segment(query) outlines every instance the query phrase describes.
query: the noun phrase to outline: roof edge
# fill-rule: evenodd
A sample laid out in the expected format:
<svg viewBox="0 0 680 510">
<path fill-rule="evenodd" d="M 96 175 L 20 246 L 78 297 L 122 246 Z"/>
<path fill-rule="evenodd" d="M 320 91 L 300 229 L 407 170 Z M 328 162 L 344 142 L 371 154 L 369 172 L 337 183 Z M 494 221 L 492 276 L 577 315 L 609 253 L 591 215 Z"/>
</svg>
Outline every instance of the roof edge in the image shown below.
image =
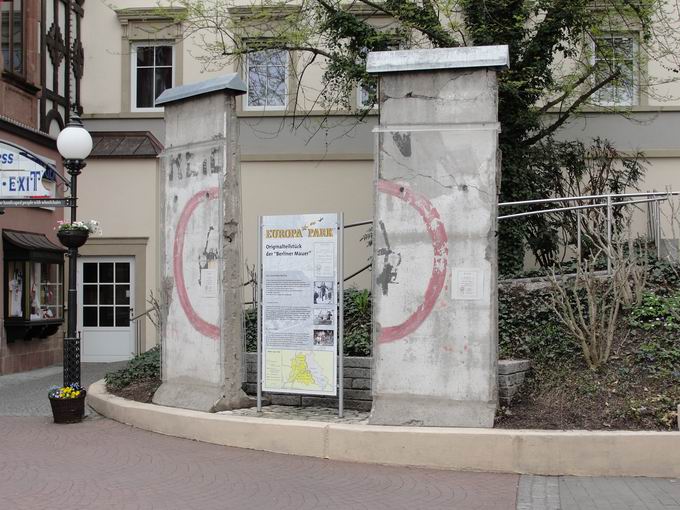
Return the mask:
<svg viewBox="0 0 680 510">
<path fill-rule="evenodd" d="M 203 95 L 216 92 L 223 91 L 236 95 L 240 95 L 246 93 L 247 89 L 246 85 L 237 73 L 232 73 L 203 81 L 179 86 L 167 89 L 156 99 L 156 105 L 162 105 Z"/>
<path fill-rule="evenodd" d="M 509 50 L 507 45 L 497 45 L 495 46 L 481 46 L 390 51 L 374 52 L 369 53 L 367 59 L 367 73 L 372 74 L 382 74 L 394 72 L 421 71 L 445 69 L 498 68 L 509 68 Z"/>
</svg>

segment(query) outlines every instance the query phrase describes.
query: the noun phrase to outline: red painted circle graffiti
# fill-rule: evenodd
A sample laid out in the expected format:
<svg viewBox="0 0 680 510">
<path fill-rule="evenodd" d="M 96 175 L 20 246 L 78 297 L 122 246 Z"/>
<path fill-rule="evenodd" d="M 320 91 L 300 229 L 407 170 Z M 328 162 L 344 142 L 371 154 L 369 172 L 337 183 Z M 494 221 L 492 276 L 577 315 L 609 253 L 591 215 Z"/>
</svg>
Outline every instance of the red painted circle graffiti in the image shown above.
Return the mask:
<svg viewBox="0 0 680 510">
<path fill-rule="evenodd" d="M 378 340 L 381 344 L 401 339 L 416 330 L 430 314 L 444 286 L 446 277 L 448 254 L 448 238 L 442 221 L 437 210 L 431 203 L 428 198 L 396 183 L 380 179 L 377 186 L 379 191 L 393 196 L 400 199 L 408 204 L 418 212 L 424 222 L 432 243 L 434 250 L 433 266 L 431 276 L 421 305 L 405 320 L 400 324 L 382 328 Z"/>
<path fill-rule="evenodd" d="M 180 304 L 192 326 L 200 333 L 214 339 L 219 339 L 220 335 L 220 328 L 216 325 L 210 323 L 201 318 L 192 305 L 187 292 L 183 271 L 183 253 L 186 230 L 190 219 L 195 210 L 202 202 L 218 198 L 218 187 L 213 187 L 202 191 L 194 195 L 187 203 L 179 218 L 173 246 L 173 268 L 175 283 L 179 298 Z"/>
</svg>

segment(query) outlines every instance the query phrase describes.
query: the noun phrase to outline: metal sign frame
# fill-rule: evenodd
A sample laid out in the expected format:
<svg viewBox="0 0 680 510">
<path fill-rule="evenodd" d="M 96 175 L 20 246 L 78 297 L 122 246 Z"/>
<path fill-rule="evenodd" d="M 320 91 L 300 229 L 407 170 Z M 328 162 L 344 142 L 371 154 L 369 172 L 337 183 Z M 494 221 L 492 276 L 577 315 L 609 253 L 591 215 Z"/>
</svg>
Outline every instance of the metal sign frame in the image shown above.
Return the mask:
<svg viewBox="0 0 680 510">
<path fill-rule="evenodd" d="M 337 234 L 337 268 L 336 272 L 337 278 L 336 286 L 337 292 L 336 302 L 337 318 L 336 322 L 337 328 L 337 346 L 338 350 L 336 370 L 338 405 L 338 417 L 342 418 L 344 414 L 344 301 L 344 213 L 340 212 L 337 216 L 336 230 Z M 262 295 L 263 272 L 262 249 L 263 240 L 262 236 L 263 216 L 258 216 L 257 253 L 257 287 L 256 291 L 257 321 L 257 338 L 256 347 L 257 361 L 256 365 L 257 373 L 257 412 L 262 413 L 262 394 L 263 374 L 262 365 L 263 355 L 262 314 L 263 306 Z"/>
</svg>

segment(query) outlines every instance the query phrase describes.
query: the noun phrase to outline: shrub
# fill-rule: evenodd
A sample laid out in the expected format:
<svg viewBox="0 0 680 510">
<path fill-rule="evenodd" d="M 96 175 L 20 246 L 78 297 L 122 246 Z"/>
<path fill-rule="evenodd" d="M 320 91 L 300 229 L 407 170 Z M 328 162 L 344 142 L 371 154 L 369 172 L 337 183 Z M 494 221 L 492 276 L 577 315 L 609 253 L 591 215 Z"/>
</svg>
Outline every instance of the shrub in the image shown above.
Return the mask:
<svg viewBox="0 0 680 510">
<path fill-rule="evenodd" d="M 643 296 L 640 304 L 632 308 L 628 317 L 629 325 L 649 331 L 655 329 L 661 329 L 676 330 L 680 329 L 680 293 L 676 293 L 669 295 L 651 292 L 646 292 Z"/>
<path fill-rule="evenodd" d="M 498 294 L 498 316 L 499 354 L 501 359 L 518 358 L 530 358 L 537 363 L 546 363 L 561 359 L 572 358 L 578 351 L 578 346 L 568 335 L 547 303 L 550 292 L 546 289 L 540 289 L 528 292 L 524 286 L 500 286 Z"/>
<path fill-rule="evenodd" d="M 151 379 L 159 379 L 161 362 L 160 355 L 160 346 L 155 346 L 147 351 L 137 355 L 130 360 L 127 366 L 117 371 L 106 374 L 105 379 L 107 386 L 113 389 L 120 389 L 128 386 L 133 383 Z"/>
</svg>

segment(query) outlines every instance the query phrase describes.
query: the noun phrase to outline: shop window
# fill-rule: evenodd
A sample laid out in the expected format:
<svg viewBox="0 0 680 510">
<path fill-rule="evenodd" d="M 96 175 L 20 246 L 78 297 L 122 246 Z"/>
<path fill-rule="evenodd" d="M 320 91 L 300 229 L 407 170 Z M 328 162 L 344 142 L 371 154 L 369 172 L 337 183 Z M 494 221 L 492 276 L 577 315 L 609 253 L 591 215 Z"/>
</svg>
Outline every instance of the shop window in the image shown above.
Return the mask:
<svg viewBox="0 0 680 510">
<path fill-rule="evenodd" d="M 3 63 L 3 67 L 5 71 L 22 76 L 24 73 L 24 35 L 23 0 L 2 0 L 0 3 L 0 35 Z"/>
<path fill-rule="evenodd" d="M 64 287 L 63 272 L 63 256 L 64 250 L 41 234 L 3 230 L 5 300 L 5 325 L 8 342 L 19 339 L 44 338 L 55 333 L 63 322 Z"/>
</svg>

